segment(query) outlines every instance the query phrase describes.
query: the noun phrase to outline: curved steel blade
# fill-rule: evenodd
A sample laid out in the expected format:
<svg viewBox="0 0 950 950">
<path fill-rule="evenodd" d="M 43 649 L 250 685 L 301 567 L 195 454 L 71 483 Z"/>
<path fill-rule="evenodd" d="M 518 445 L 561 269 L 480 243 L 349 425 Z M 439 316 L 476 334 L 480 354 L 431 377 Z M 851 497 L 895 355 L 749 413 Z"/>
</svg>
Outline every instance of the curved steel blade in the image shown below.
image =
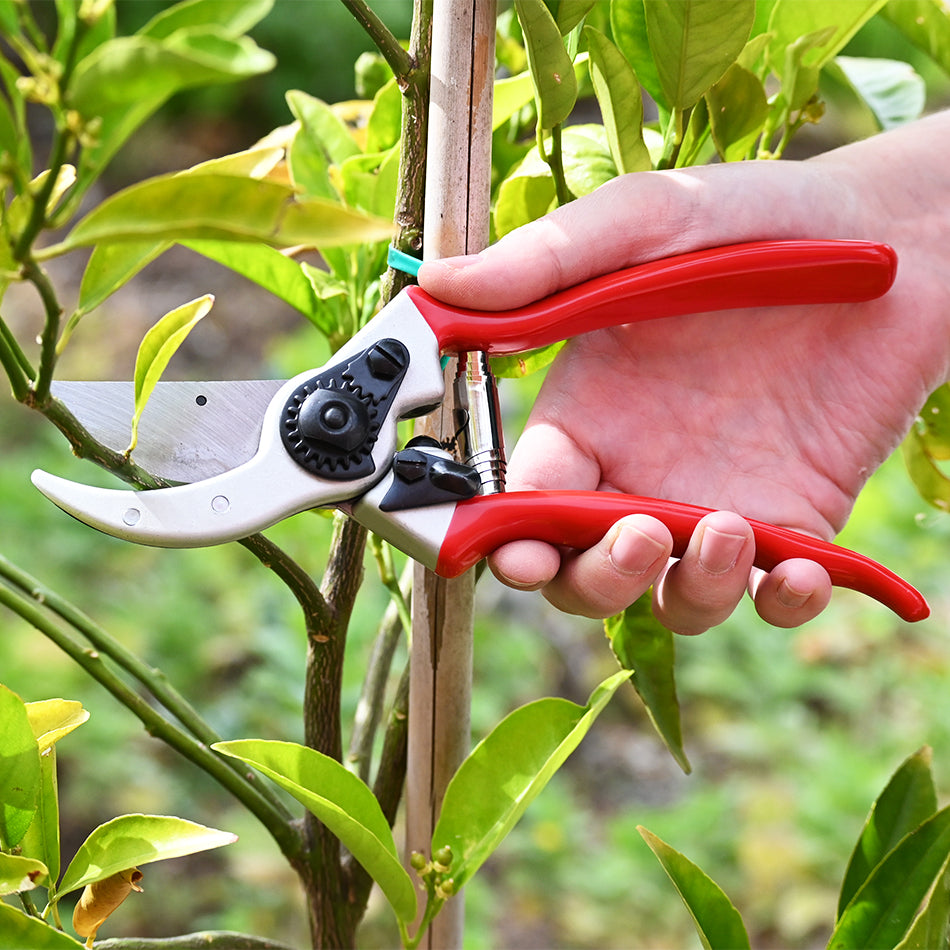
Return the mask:
<svg viewBox="0 0 950 950">
<path fill-rule="evenodd" d="M 228 472 L 190 484 L 141 492 L 97 488 L 65 480 L 38 470 L 32 476 L 35 486 L 68 514 L 112 536 L 144 544 L 167 547 L 198 547 L 236 540 L 259 531 L 297 512 L 357 498 L 388 473 L 397 444 L 397 420 L 417 413 L 423 407 L 439 403 L 445 392 L 437 338 L 412 303 L 402 294 L 338 352 L 333 362 L 345 360 L 378 340 L 392 336 L 404 342 L 412 357 L 371 451 L 372 471 L 363 477 L 349 480 L 329 480 L 310 474 L 294 461 L 282 444 L 280 429 L 285 404 L 297 388 L 321 370 L 309 370 L 284 383 L 271 399 L 264 414 L 259 447 L 253 458 Z"/>
<path fill-rule="evenodd" d="M 166 480 L 189 483 L 216 476 L 247 462 L 255 455 L 260 443 L 262 421 L 272 397 L 284 384 L 283 380 L 193 381 L 158 382 L 142 414 L 134 457 L 135 462 L 150 473 Z M 134 399 L 134 383 L 121 381 L 54 381 L 51 393 L 62 401 L 94 438 L 117 452 L 124 451 L 130 441 Z"/>
</svg>

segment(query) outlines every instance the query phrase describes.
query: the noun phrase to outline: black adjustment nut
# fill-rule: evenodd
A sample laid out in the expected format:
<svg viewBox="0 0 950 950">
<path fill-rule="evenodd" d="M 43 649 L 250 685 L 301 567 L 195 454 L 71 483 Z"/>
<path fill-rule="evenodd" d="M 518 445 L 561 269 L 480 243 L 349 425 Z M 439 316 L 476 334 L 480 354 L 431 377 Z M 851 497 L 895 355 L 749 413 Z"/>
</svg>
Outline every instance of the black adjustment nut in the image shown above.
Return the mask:
<svg viewBox="0 0 950 950">
<path fill-rule="evenodd" d="M 424 453 L 409 449 L 399 453 L 395 456 L 392 467 L 395 477 L 408 484 L 417 482 L 426 477 L 428 466 L 428 459 Z"/>
</svg>

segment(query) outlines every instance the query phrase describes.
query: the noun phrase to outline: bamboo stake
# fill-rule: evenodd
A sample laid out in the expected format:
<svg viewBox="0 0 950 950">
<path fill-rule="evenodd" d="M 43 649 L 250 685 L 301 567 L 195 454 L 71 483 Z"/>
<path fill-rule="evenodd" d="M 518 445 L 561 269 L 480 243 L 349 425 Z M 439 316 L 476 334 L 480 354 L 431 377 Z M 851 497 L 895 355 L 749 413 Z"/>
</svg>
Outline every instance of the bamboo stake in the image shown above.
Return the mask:
<svg viewBox="0 0 950 950">
<path fill-rule="evenodd" d="M 479 251 L 488 243 L 491 160 L 491 122 L 496 0 L 434 0 L 423 252 L 426 259 Z M 414 583 L 407 782 L 407 850 L 428 852 L 446 786 L 469 749 L 472 664 L 472 625 L 474 582 L 472 574 L 447 582 L 417 566 Z M 446 903 L 422 943 L 431 950 L 449 950 L 462 946 L 464 907 L 462 894 Z M 446 368 L 447 398 L 442 410 L 426 420 L 429 432 L 439 438 L 451 437 L 456 427 L 451 397 L 455 366 Z"/>
</svg>

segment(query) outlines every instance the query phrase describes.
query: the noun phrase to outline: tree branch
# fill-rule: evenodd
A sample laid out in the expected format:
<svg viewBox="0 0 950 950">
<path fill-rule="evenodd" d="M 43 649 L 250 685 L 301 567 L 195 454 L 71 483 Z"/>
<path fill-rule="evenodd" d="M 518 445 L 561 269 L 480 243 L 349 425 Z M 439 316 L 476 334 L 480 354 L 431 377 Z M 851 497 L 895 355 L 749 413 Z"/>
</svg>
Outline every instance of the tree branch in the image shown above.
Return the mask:
<svg viewBox="0 0 950 950">
<path fill-rule="evenodd" d="M 52 641 L 141 721 L 149 733 L 180 753 L 213 778 L 239 800 L 267 829 L 289 861 L 296 859 L 302 847 L 301 838 L 294 825 L 259 790 L 204 744 L 176 726 L 135 692 L 111 669 L 106 665 L 98 652 L 84 647 L 49 617 L 34 600 L 0 583 L 0 602 Z"/>
<path fill-rule="evenodd" d="M 408 75 L 415 66 L 415 60 L 402 46 L 385 24 L 364 0 L 340 0 L 343 4 L 360 24 L 391 68 L 401 88 L 405 82 Z"/>
<path fill-rule="evenodd" d="M 222 931 L 206 931 L 169 938 L 118 938 L 96 941 L 95 946 L 96 950 L 295 950 L 290 946 L 267 939 L 244 934 Z"/>
</svg>

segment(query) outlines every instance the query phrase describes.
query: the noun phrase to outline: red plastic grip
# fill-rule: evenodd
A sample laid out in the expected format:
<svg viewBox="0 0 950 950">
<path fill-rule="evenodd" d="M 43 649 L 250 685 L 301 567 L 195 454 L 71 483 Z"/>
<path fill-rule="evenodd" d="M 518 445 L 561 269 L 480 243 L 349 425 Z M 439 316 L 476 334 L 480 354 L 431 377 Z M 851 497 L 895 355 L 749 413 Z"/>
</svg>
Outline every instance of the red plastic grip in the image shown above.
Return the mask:
<svg viewBox="0 0 950 950">
<path fill-rule="evenodd" d="M 575 491 L 525 491 L 482 496 L 458 503 L 439 556 L 435 572 L 446 577 L 457 576 L 505 543 L 526 538 L 583 549 L 595 545 L 621 516 L 642 512 L 666 523 L 674 538 L 673 556 L 682 556 L 698 521 L 712 509 L 683 503 L 607 492 Z M 750 520 L 756 543 L 755 566 L 768 571 L 787 558 L 806 558 L 820 563 L 827 570 L 835 586 L 848 588 L 873 597 L 907 621 L 925 620 L 930 610 L 923 596 L 907 582 L 877 562 L 842 547 L 766 523 Z"/>
<path fill-rule="evenodd" d="M 885 294 L 893 282 L 897 264 L 895 252 L 887 245 L 857 241 L 800 240 L 758 242 L 708 249 L 646 263 L 605 275 L 552 295 L 536 303 L 510 311 L 496 312 L 457 309 L 437 300 L 416 286 L 405 290 L 435 334 L 443 352 L 484 351 L 494 355 L 514 354 L 609 326 L 690 313 L 749 307 L 866 301 Z"/>
</svg>

